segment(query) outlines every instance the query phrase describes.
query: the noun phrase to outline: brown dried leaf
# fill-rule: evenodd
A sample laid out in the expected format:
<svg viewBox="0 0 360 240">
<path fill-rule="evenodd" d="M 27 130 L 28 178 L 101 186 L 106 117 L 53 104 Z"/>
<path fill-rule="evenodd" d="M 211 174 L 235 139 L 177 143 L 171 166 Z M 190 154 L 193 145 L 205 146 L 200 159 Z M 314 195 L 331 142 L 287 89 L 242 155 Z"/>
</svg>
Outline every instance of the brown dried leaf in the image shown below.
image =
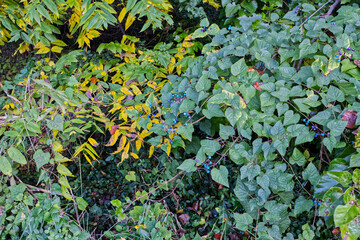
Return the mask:
<svg viewBox="0 0 360 240">
<path fill-rule="evenodd" d="M 183 225 L 189 222 L 190 218 L 188 214 L 181 214 L 179 217 L 178 216 L 179 220 L 181 223 Z"/>
<path fill-rule="evenodd" d="M 343 115 L 341 119 L 342 121 L 346 121 L 348 122 L 346 127 L 349 128 L 354 128 L 355 126 L 356 121 L 357 117 L 357 112 L 353 110 L 347 110 Z"/>
</svg>

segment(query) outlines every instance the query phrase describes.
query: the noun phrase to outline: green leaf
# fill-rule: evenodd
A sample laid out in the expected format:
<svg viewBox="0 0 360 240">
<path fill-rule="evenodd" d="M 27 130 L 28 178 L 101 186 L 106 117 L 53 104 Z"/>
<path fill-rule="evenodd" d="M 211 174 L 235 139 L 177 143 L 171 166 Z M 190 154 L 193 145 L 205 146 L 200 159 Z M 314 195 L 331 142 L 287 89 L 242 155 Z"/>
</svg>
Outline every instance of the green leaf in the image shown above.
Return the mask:
<svg viewBox="0 0 360 240">
<path fill-rule="evenodd" d="M 37 171 L 38 170 L 44 165 L 48 163 L 49 163 L 50 157 L 50 153 L 44 153 L 42 149 L 39 149 L 34 153 L 33 158 L 35 161 L 37 167 Z"/>
<path fill-rule="evenodd" d="M 136 194 L 136 198 L 139 198 L 140 202 L 143 203 L 147 200 L 149 195 L 148 194 L 146 191 L 137 191 Z"/>
<path fill-rule="evenodd" d="M 253 220 L 253 218 L 247 213 L 242 214 L 236 213 L 235 212 L 234 217 L 236 225 L 236 228 L 242 231 L 247 231 L 249 228 L 249 226 L 252 226 Z"/>
<path fill-rule="evenodd" d="M 288 125 L 295 124 L 300 120 L 300 115 L 298 114 L 293 114 L 295 113 L 291 110 L 288 110 L 284 115 L 284 126 Z"/>
<path fill-rule="evenodd" d="M 241 110 L 237 109 L 233 109 L 229 107 L 229 108 L 226 109 L 225 114 L 226 117 L 232 126 L 236 126 L 235 125 L 242 115 L 242 114 Z"/>
<path fill-rule="evenodd" d="M 41 133 L 40 127 L 36 124 L 33 122 L 28 122 L 26 125 L 27 130 L 34 133 Z"/>
<path fill-rule="evenodd" d="M 61 174 L 67 176 L 75 177 L 71 172 L 65 165 L 61 164 L 60 163 L 57 167 L 57 171 Z"/>
<path fill-rule="evenodd" d="M 195 165 L 196 165 L 196 161 L 192 159 L 188 159 L 184 161 L 177 169 L 183 170 L 187 172 L 193 172 L 197 170 L 195 169 L 197 169 Z"/>
<path fill-rule="evenodd" d="M 343 102 L 345 100 L 344 93 L 339 89 L 333 86 L 330 86 L 326 96 L 327 96 L 328 100 L 332 102 L 335 101 L 339 102 Z"/>
<path fill-rule="evenodd" d="M 316 185 L 320 178 L 320 176 L 317 169 L 316 168 L 314 164 L 310 162 L 307 167 L 303 172 L 302 175 L 304 179 L 304 180 L 308 180 L 310 181 L 312 185 Z"/>
<path fill-rule="evenodd" d="M 339 49 L 344 48 L 349 48 L 351 43 L 350 44 L 350 40 L 349 35 L 344 33 L 344 34 L 341 35 L 337 37 L 336 45 Z"/>
<path fill-rule="evenodd" d="M 330 121 L 331 113 L 328 111 L 322 111 L 320 112 L 319 112 L 309 120 L 309 121 L 326 126 L 329 121 Z"/>
<path fill-rule="evenodd" d="M 3 174 L 11 176 L 12 168 L 10 163 L 6 157 L 4 156 L 0 156 L 0 170 Z"/>
<path fill-rule="evenodd" d="M 335 120 L 331 120 L 327 125 L 327 126 L 330 130 L 330 135 L 333 136 L 340 136 L 343 132 L 347 125 L 347 121 Z"/>
<path fill-rule="evenodd" d="M 302 226 L 302 231 L 303 229 L 302 235 L 303 239 L 308 240 L 312 240 L 315 236 L 314 232 L 310 229 L 310 227 L 308 223 L 306 223 L 306 224 Z"/>
<path fill-rule="evenodd" d="M 295 148 L 292 155 L 289 160 L 289 161 L 291 164 L 295 164 L 295 163 L 300 166 L 303 166 L 304 165 L 306 160 L 304 155 L 296 148 Z"/>
<path fill-rule="evenodd" d="M 306 199 L 302 196 L 298 197 L 295 202 L 294 212 L 295 216 L 303 212 L 307 212 L 312 208 L 313 202 L 310 198 L 309 200 Z"/>
<path fill-rule="evenodd" d="M 50 128 L 48 129 L 54 130 L 58 130 L 63 131 L 64 119 L 60 114 L 57 114 L 55 115 L 53 120 L 47 120 L 47 126 Z"/>
<path fill-rule="evenodd" d="M 217 141 L 213 140 L 201 140 L 201 146 L 204 152 L 208 155 L 212 156 L 216 151 L 220 150 L 221 146 Z"/>
<path fill-rule="evenodd" d="M 357 217 L 360 212 L 360 208 L 355 205 L 349 204 L 345 204 L 347 205 L 339 205 L 335 210 L 334 214 L 334 218 L 335 226 L 337 227 L 348 223 Z"/>
<path fill-rule="evenodd" d="M 219 169 L 215 168 L 214 167 L 211 171 L 211 176 L 214 181 L 220 184 L 226 186 L 224 187 L 229 187 L 228 178 L 228 171 L 226 167 L 221 165 Z"/>
<path fill-rule="evenodd" d="M 129 181 L 136 181 L 136 178 L 135 171 L 129 171 L 127 175 L 125 177 L 126 180 Z"/>
<path fill-rule="evenodd" d="M 78 209 L 82 211 L 83 211 L 87 208 L 88 204 L 82 197 L 76 197 L 76 201 Z"/>
<path fill-rule="evenodd" d="M 193 110 L 195 107 L 195 103 L 192 101 L 186 98 L 182 103 L 180 106 L 179 111 L 181 113 L 187 112 Z"/>
<path fill-rule="evenodd" d="M 231 71 L 232 75 L 236 76 L 240 75 L 242 76 L 246 74 L 248 70 L 248 67 L 245 62 L 244 58 L 242 58 L 239 60 L 231 66 Z"/>
<path fill-rule="evenodd" d="M 10 147 L 7 152 L 8 152 L 9 157 L 14 161 L 19 163 L 21 164 L 25 164 L 27 163 L 26 159 L 22 153 L 17 149 L 13 147 Z"/>
<path fill-rule="evenodd" d="M 209 22 L 207 18 L 205 18 L 200 21 L 200 26 L 203 27 L 208 27 L 209 26 Z"/>
<path fill-rule="evenodd" d="M 345 171 L 328 171 L 327 174 L 332 178 L 338 182 L 344 187 L 348 187 L 352 180 L 352 176 L 349 172 Z"/>
<path fill-rule="evenodd" d="M 350 159 L 350 166 L 351 168 L 356 167 L 360 167 L 360 153 L 356 153 L 358 154 L 353 154 Z"/>
<path fill-rule="evenodd" d="M 177 133 L 182 135 L 185 138 L 190 141 L 192 141 L 192 137 L 194 130 L 194 128 L 192 124 L 188 124 L 188 126 L 179 126 L 177 130 Z"/>
<path fill-rule="evenodd" d="M 219 133 L 221 138 L 225 140 L 226 140 L 231 136 L 235 135 L 235 131 L 233 127 L 229 126 L 227 126 L 220 124 L 220 133 Z"/>
</svg>

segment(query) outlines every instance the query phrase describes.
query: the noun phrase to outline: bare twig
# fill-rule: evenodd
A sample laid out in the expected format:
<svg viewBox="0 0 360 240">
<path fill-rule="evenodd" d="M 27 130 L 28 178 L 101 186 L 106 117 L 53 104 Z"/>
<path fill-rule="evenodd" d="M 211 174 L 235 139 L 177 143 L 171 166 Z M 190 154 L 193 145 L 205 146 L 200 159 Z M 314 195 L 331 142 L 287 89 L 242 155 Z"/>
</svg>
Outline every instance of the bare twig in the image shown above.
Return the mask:
<svg viewBox="0 0 360 240">
<path fill-rule="evenodd" d="M 333 14 L 332 13 L 335 9 L 338 4 L 341 3 L 341 0 L 336 0 L 330 7 L 327 13 L 329 15 Z"/>
</svg>

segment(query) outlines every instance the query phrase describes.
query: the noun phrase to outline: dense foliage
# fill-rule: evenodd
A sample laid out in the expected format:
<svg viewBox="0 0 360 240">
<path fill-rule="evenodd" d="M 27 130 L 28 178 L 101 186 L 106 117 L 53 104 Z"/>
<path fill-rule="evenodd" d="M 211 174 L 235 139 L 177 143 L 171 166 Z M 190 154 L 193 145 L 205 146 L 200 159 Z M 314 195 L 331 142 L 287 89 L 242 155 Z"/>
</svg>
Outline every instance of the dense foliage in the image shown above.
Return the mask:
<svg viewBox="0 0 360 240">
<path fill-rule="evenodd" d="M 134 0 L 73 1 L 69 0 L 21 1 L 0 0 L 0 40 L 2 56 L 0 60 L 0 125 L 0 239 L 307 239 L 358 239 L 360 235 L 360 203 L 359 196 L 360 174 L 360 116 L 360 8 L 356 0 L 301 1 L 259 0 L 230 1 Z"/>
</svg>

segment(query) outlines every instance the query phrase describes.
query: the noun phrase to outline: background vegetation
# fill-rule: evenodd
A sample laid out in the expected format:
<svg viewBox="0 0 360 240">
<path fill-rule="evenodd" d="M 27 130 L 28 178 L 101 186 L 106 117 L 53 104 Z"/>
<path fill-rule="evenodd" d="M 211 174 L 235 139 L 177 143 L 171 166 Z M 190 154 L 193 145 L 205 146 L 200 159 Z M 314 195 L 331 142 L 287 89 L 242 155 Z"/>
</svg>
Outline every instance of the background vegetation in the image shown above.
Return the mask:
<svg viewBox="0 0 360 240">
<path fill-rule="evenodd" d="M 317 0 L 313 1 L 249 0 L 236 1 L 194 0 L 112 0 L 92 1 L 54 0 L 34 1 L 0 0 L 0 88 L 0 239 L 258 239 L 358 239 L 360 235 L 360 205 L 359 196 L 360 174 L 359 100 L 360 92 L 360 9 L 356 0 Z"/>
</svg>

